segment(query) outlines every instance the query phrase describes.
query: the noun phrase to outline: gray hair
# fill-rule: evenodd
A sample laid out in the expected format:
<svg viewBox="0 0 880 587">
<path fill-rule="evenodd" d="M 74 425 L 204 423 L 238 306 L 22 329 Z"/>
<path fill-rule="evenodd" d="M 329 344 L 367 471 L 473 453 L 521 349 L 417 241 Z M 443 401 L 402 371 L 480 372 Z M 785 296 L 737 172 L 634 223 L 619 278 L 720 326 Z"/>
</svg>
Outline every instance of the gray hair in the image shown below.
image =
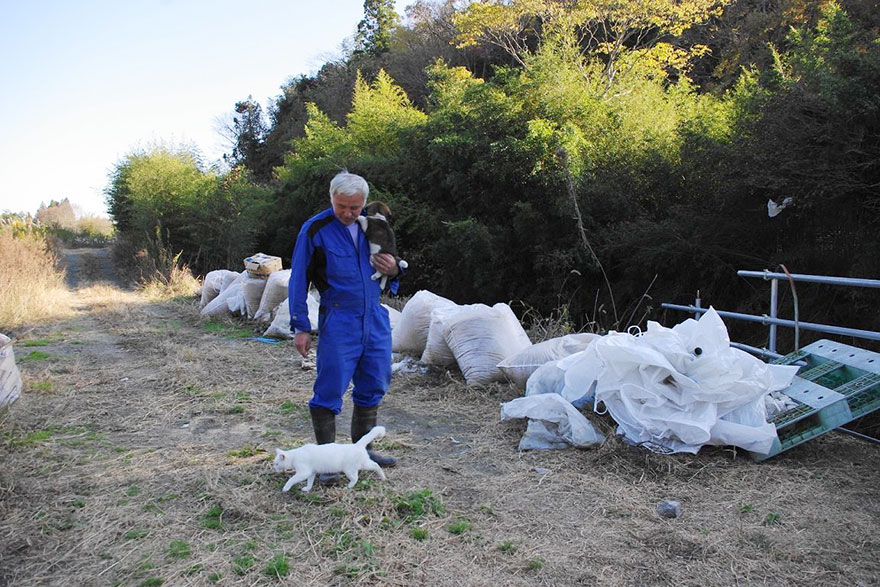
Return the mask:
<svg viewBox="0 0 880 587">
<path fill-rule="evenodd" d="M 348 196 L 359 195 L 363 196 L 364 204 L 366 204 L 369 193 L 369 187 L 365 179 L 358 175 L 350 173 L 346 171 L 342 171 L 335 176 L 331 181 L 329 191 L 332 204 L 334 195 L 340 194 Z"/>
</svg>

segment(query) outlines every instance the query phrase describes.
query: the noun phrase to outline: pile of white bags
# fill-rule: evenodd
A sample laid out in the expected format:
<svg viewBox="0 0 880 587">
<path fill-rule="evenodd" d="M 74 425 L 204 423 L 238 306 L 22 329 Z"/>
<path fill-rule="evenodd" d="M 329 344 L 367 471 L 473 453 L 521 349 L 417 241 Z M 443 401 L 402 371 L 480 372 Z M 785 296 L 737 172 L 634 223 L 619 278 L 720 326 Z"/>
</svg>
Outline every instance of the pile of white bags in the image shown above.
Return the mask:
<svg viewBox="0 0 880 587">
<path fill-rule="evenodd" d="M 230 313 L 236 313 L 241 314 L 246 312 L 246 305 L 243 288 L 243 282 L 246 277 L 246 270 L 234 275 L 234 278 L 230 279 L 225 275 L 224 280 L 225 284 L 219 293 L 208 303 L 201 309 L 201 315 L 206 316 L 215 316 L 226 315 Z"/>
<path fill-rule="evenodd" d="M 10 404 L 18 398 L 22 389 L 22 380 L 18 369 L 16 363 L 11 339 L 0 332 L 0 408 Z"/>
<path fill-rule="evenodd" d="M 421 363 L 444 366 L 457 364 L 468 385 L 482 385 L 497 381 L 505 381 L 505 376 L 498 364 L 505 359 L 531 346 L 530 340 L 508 304 L 500 303 L 490 306 L 479 304 L 461 306 L 423 289 L 416 293 L 407 303 L 402 310 L 399 323 L 392 331 L 392 347 L 395 352 L 410 353 L 421 358 Z"/>
</svg>

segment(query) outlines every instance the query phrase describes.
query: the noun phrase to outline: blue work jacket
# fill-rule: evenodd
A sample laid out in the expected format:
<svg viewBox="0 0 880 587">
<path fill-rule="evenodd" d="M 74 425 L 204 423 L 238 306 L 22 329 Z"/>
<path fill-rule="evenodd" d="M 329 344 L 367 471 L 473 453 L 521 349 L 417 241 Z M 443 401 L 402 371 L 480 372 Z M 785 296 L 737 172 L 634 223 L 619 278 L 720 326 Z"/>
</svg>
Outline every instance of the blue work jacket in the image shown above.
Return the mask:
<svg viewBox="0 0 880 587">
<path fill-rule="evenodd" d="M 370 263 L 369 245 L 362 231 L 357 229 L 358 244 L 356 248 L 347 227 L 337 219 L 330 208 L 312 217 L 303 224 L 298 235 L 291 262 L 291 274 L 288 287 L 288 298 L 291 330 L 311 331 L 306 299 L 310 282 L 321 295 L 320 306 L 325 310 L 339 308 L 367 317 L 373 308 L 379 305 L 380 288 L 379 281 L 370 279 L 375 270 Z M 399 284 L 398 278 L 389 279 L 386 287 L 395 294 Z"/>
</svg>

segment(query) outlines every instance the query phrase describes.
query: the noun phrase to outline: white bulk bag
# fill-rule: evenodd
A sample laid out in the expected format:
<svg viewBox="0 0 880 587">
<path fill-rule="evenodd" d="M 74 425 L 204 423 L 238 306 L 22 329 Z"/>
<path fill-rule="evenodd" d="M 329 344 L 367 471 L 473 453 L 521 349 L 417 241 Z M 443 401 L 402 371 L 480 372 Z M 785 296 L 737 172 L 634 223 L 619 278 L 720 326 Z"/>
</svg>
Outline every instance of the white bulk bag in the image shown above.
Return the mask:
<svg viewBox="0 0 880 587">
<path fill-rule="evenodd" d="M 206 316 L 220 316 L 230 314 L 230 300 L 238 307 L 239 299 L 243 305 L 242 287 L 241 280 L 243 279 L 240 275 L 236 274 L 236 278 L 231 284 L 226 287 L 200 311 L 201 315 Z"/>
<path fill-rule="evenodd" d="M 560 359 L 585 349 L 594 341 L 600 338 L 599 334 L 585 333 L 575 333 L 546 340 L 535 344 L 512 356 L 508 357 L 497 365 L 509 380 L 520 387 L 525 387 L 530 375 L 547 362 Z"/>
<path fill-rule="evenodd" d="M 290 313 L 288 300 L 284 299 L 277 307 L 274 312 L 275 316 L 270 325 L 262 336 L 278 338 L 293 338 L 294 336 L 290 328 Z M 315 291 L 309 291 L 307 298 L 307 305 L 311 331 L 314 332 L 318 330 L 319 294 Z"/>
<path fill-rule="evenodd" d="M 200 289 L 201 298 L 200 299 L 200 308 L 204 308 L 209 303 L 219 294 L 227 283 L 227 278 L 231 275 L 233 279 L 240 274 L 228 270 L 222 269 L 210 271 L 206 274 Z"/>
<path fill-rule="evenodd" d="M 394 308 L 383 303 L 382 305 L 388 312 L 389 316 L 389 320 L 392 331 L 398 326 L 400 320 L 401 312 Z"/>
<path fill-rule="evenodd" d="M 446 342 L 453 354 L 468 385 L 483 385 L 496 381 L 505 381 L 505 376 L 497 364 L 507 357 L 519 352 L 532 345 L 530 340 L 513 312 L 506 303 L 498 303 L 491 307 L 481 304 L 470 305 L 462 307 L 447 320 L 444 335 Z"/>
<path fill-rule="evenodd" d="M 424 351 L 421 356 L 421 363 L 442 366 L 449 366 L 456 364 L 456 359 L 445 340 L 445 329 L 447 320 L 463 307 L 456 305 L 447 306 L 442 305 L 431 310 L 431 319 Z"/>
<path fill-rule="evenodd" d="M 289 269 L 276 271 L 270 274 L 266 282 L 257 311 L 253 314 L 253 319 L 257 321 L 268 322 L 273 318 L 272 314 L 275 308 L 288 297 L 288 285 L 291 272 Z"/>
<path fill-rule="evenodd" d="M 254 317 L 260 306 L 263 294 L 267 284 L 267 280 L 259 277 L 253 277 L 249 276 L 244 278 L 243 283 L 243 294 L 245 301 L 246 313 L 248 318 L 254 318 Z"/>
<path fill-rule="evenodd" d="M 22 380 L 15 361 L 12 340 L 4 334 L 0 334 L 0 408 L 9 404 L 19 397 L 22 389 Z"/>
<path fill-rule="evenodd" d="M 431 319 L 431 312 L 435 307 L 455 305 L 454 302 L 426 290 L 420 290 L 409 299 L 402 310 L 399 324 L 392 332 L 392 351 L 397 352 L 407 352 L 416 355 L 421 355 L 424 351 Z"/>
</svg>

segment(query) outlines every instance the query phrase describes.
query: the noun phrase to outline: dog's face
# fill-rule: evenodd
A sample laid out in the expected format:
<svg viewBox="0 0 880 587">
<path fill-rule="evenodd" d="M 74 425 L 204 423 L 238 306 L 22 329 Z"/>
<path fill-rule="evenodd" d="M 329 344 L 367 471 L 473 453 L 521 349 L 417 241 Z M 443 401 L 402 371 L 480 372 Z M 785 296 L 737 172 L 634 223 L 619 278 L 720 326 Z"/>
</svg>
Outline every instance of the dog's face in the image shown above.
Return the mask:
<svg viewBox="0 0 880 587">
<path fill-rule="evenodd" d="M 381 214 L 384 218 L 390 222 L 391 215 L 390 208 L 383 201 L 372 201 L 364 207 L 364 214 L 367 216 L 374 216 L 377 214 Z"/>
</svg>

